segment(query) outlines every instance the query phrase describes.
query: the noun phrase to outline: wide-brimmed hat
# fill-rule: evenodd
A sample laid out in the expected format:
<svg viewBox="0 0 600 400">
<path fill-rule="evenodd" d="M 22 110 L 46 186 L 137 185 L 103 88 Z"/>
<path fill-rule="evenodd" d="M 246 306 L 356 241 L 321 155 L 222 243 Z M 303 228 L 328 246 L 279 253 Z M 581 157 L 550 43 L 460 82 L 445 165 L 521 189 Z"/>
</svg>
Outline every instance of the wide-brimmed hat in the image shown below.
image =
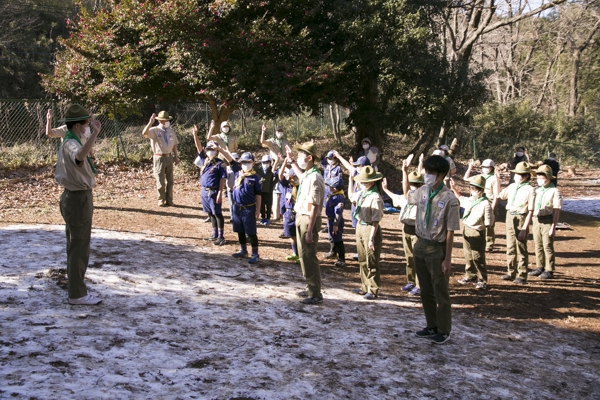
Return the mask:
<svg viewBox="0 0 600 400">
<path fill-rule="evenodd" d="M 485 159 L 482 163 L 481 166 L 484 167 L 495 167 L 495 164 L 493 160 L 489 159 Z"/>
<path fill-rule="evenodd" d="M 556 176 L 553 176 L 553 172 L 551 167 L 548 165 L 542 165 L 536 171 L 532 172 L 537 175 L 544 175 L 549 179 L 556 179 Z"/>
<path fill-rule="evenodd" d="M 262 163 L 269 162 L 271 162 L 272 161 L 270 156 L 268 155 L 263 155 L 262 159 L 261 160 Z"/>
<path fill-rule="evenodd" d="M 409 183 L 418 183 L 423 184 L 424 182 L 424 178 L 423 174 L 422 174 L 417 171 L 414 171 L 408 174 L 408 179 Z"/>
<path fill-rule="evenodd" d="M 372 182 L 383 179 L 383 174 L 380 173 L 374 170 L 374 168 L 370 166 L 365 166 L 365 167 L 361 169 L 360 173 L 355 177 L 354 178 L 355 181 L 361 183 Z"/>
<path fill-rule="evenodd" d="M 63 121 L 66 122 L 80 121 L 85 120 L 91 118 L 89 112 L 79 104 L 71 104 L 64 115 Z"/>
<path fill-rule="evenodd" d="M 251 152 L 246 152 L 242 154 L 239 160 L 239 162 L 243 162 L 254 161 L 254 157 Z"/>
<path fill-rule="evenodd" d="M 316 146 L 313 142 L 305 142 L 305 143 L 298 145 L 294 145 L 293 149 L 297 151 L 302 151 L 307 153 L 313 157 L 313 160 L 320 160 L 320 158 L 317 151 Z"/>
<path fill-rule="evenodd" d="M 523 161 L 524 162 L 520 162 L 516 165 L 515 169 L 510 171 L 516 174 L 531 174 L 532 172 L 530 163 Z"/>
<path fill-rule="evenodd" d="M 340 190 L 344 187 L 343 178 L 340 176 L 336 176 L 334 177 L 325 179 L 325 184 L 336 190 Z"/>
<path fill-rule="evenodd" d="M 172 118 L 167 111 L 160 111 L 158 115 L 155 119 L 159 121 L 163 121 L 172 120 Z"/>
<path fill-rule="evenodd" d="M 359 166 L 363 167 L 366 166 L 370 166 L 371 164 L 370 160 L 365 156 L 361 156 L 355 161 L 353 163 L 354 166 Z"/>
<path fill-rule="evenodd" d="M 483 189 L 485 189 L 485 185 L 486 181 L 480 174 L 469 179 L 469 184 L 476 187 Z"/>
</svg>

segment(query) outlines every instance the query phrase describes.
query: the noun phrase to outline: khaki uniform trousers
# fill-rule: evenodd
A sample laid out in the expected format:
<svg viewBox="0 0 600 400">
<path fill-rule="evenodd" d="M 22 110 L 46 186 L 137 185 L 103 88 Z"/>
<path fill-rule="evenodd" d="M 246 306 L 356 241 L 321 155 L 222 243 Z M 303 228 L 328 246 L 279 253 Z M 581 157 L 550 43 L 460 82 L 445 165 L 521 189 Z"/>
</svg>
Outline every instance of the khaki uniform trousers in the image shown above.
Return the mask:
<svg viewBox="0 0 600 400">
<path fill-rule="evenodd" d="M 420 287 L 418 278 L 416 274 L 414 260 L 414 247 L 418 239 L 415 232 L 415 227 L 411 225 L 404 224 L 402 241 L 406 260 L 406 268 L 407 282 L 415 284 L 418 287 Z"/>
<path fill-rule="evenodd" d="M 486 248 L 490 248 L 494 246 L 495 244 L 495 224 L 499 214 L 497 208 L 493 210 L 492 220 L 492 224 L 485 229 L 485 236 L 486 242 L 485 244 Z"/>
<path fill-rule="evenodd" d="M 373 240 L 375 251 L 370 250 L 368 246 L 369 240 L 371 233 L 372 225 L 364 225 L 359 221 L 356 227 L 356 241 L 361 282 L 361 289 L 363 292 L 370 293 L 377 296 L 378 295 L 381 282 L 380 279 L 380 267 L 379 263 L 382 244 L 382 228 L 379 226 Z"/>
<path fill-rule="evenodd" d="M 554 237 L 550 237 L 549 233 L 553 220 L 553 216 L 539 218 L 537 217 L 533 217 L 533 221 L 532 230 L 534 241 L 537 268 L 554 273 L 555 268 Z"/>
<path fill-rule="evenodd" d="M 518 235 L 526 219 L 526 215 L 512 215 L 507 211 L 506 220 L 506 235 L 507 257 L 507 263 L 508 267 L 507 274 L 514 278 L 519 277 L 527 281 L 528 254 L 527 247 L 527 238 L 523 241 L 518 240 Z"/>
<path fill-rule="evenodd" d="M 307 243 L 305 236 L 307 231 L 310 218 L 308 215 L 296 214 L 296 234 L 299 259 L 303 276 L 306 280 L 309 297 L 316 297 L 321 296 L 321 279 L 319 262 L 317 256 L 318 238 L 322 220 L 320 214 L 316 219 L 312 232 L 313 238 L 313 243 Z"/>
<path fill-rule="evenodd" d="M 60 198 L 60 210 L 65 222 L 65 228 L 67 243 L 66 249 L 67 253 L 68 296 L 72 299 L 80 298 L 87 295 L 87 290 L 84 279 L 89 260 L 93 210 L 93 199 L 92 190 L 72 191 L 65 189 Z"/>
<path fill-rule="evenodd" d="M 167 156 L 153 156 L 153 171 L 157 186 L 158 198 L 159 202 L 165 203 L 170 205 L 173 204 L 173 155 L 171 154 Z"/>
<path fill-rule="evenodd" d="M 431 241 L 423 239 L 419 239 L 414 248 L 414 256 L 416 272 L 419 279 L 421 294 L 420 294 L 428 328 L 437 328 L 438 332 L 449 334 L 451 330 L 451 305 L 449 293 L 449 276 L 444 275 L 441 266 L 446 254 L 446 243 L 435 243 Z"/>
<path fill-rule="evenodd" d="M 465 260 L 466 264 L 465 269 L 465 277 L 468 279 L 472 279 L 476 277 L 487 283 L 487 271 L 485 257 L 486 235 L 486 229 L 479 231 L 465 225 L 463 233 L 463 247 Z"/>
</svg>

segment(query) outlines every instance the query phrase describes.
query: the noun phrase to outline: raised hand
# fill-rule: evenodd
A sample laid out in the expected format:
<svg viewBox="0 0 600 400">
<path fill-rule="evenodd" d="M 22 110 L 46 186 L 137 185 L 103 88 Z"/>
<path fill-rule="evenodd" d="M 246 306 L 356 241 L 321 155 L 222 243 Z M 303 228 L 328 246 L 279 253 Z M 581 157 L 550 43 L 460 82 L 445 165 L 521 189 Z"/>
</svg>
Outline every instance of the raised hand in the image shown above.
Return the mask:
<svg viewBox="0 0 600 400">
<path fill-rule="evenodd" d="M 100 132 L 101 126 L 101 125 L 100 121 L 96 119 L 94 114 L 92 113 L 91 117 L 90 126 L 91 128 L 96 134 Z"/>
<path fill-rule="evenodd" d="M 383 178 L 382 183 L 382 187 L 385 189 L 389 188 L 388 187 L 387 179 L 385 178 Z"/>
<path fill-rule="evenodd" d="M 51 122 L 52 118 L 52 109 L 48 109 L 47 112 L 47 120 L 50 120 Z"/>
<path fill-rule="evenodd" d="M 153 124 L 155 121 L 157 115 L 155 114 L 157 113 L 153 113 L 150 118 L 149 123 L 149 124 Z"/>
<path fill-rule="evenodd" d="M 267 129 L 267 127 L 266 122 L 263 122 L 262 127 L 262 133 L 265 133 Z"/>
</svg>

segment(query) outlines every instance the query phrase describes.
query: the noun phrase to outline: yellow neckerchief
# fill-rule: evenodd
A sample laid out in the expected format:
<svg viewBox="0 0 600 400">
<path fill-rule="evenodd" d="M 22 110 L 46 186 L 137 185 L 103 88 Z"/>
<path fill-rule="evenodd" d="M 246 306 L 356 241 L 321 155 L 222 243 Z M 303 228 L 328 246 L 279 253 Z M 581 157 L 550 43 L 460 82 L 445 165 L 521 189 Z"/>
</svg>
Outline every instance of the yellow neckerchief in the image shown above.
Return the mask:
<svg viewBox="0 0 600 400">
<path fill-rule="evenodd" d="M 334 192 L 330 193 L 330 195 L 328 196 L 326 201 L 328 202 L 332 197 L 336 195 L 341 194 L 343 195 L 344 194 L 344 190 L 342 189 L 340 189 Z"/>
<path fill-rule="evenodd" d="M 234 188 L 235 187 L 239 187 L 244 179 L 245 177 L 249 177 L 255 175 L 256 173 L 254 169 L 252 167 L 252 169 L 246 172 L 245 172 L 242 170 L 239 171 L 237 180 L 236 180 Z"/>
<path fill-rule="evenodd" d="M 216 156 L 212 159 L 210 159 L 207 155 L 207 157 L 204 164 L 201 169 L 200 174 L 201 176 L 204 172 L 204 171 L 209 165 L 213 165 L 217 163 L 218 158 Z"/>
</svg>

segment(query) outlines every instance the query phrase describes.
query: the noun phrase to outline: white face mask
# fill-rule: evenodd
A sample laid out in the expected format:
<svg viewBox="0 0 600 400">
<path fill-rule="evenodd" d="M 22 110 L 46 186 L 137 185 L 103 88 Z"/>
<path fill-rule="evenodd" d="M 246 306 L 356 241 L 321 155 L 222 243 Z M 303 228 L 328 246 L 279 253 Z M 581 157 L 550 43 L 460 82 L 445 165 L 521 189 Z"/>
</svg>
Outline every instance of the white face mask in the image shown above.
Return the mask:
<svg viewBox="0 0 600 400">
<path fill-rule="evenodd" d="M 482 173 L 487 175 L 488 174 L 492 173 L 491 172 L 491 168 L 485 167 L 483 168 L 482 169 Z"/>
<path fill-rule="evenodd" d="M 412 186 L 411 184 L 410 189 L 412 191 L 418 190 L 417 189 L 417 187 L 416 186 Z"/>
<path fill-rule="evenodd" d="M 306 169 L 307 165 L 307 162 L 305 158 L 298 158 L 297 161 L 298 166 L 302 169 Z"/>
<path fill-rule="evenodd" d="M 544 177 L 538 177 L 537 180 L 538 186 L 542 187 L 546 185 L 547 181 L 548 180 Z"/>
<path fill-rule="evenodd" d="M 367 185 L 366 185 L 362 183 L 360 183 L 359 186 L 361 191 L 363 191 L 368 190 L 368 189 Z"/>
<path fill-rule="evenodd" d="M 435 185 L 437 178 L 437 174 L 433 174 L 425 173 L 424 178 L 425 184 L 431 188 L 433 188 Z"/>
<path fill-rule="evenodd" d="M 207 150 L 206 153 L 209 158 L 214 158 L 216 156 L 217 152 L 213 150 Z"/>
<path fill-rule="evenodd" d="M 514 177 L 514 182 L 518 184 L 522 182 L 523 179 L 521 175 L 515 174 Z"/>
<path fill-rule="evenodd" d="M 165 122 L 160 122 L 160 125 L 162 125 L 163 129 L 166 129 L 170 127 L 170 122 L 168 121 L 163 121 Z"/>
<path fill-rule="evenodd" d="M 471 190 L 471 197 L 473 197 L 475 199 L 479 198 L 481 195 L 481 193 L 477 191 L 473 190 Z"/>
<path fill-rule="evenodd" d="M 242 169 L 244 172 L 248 172 L 249 171 L 252 169 L 252 164 L 250 163 L 244 163 L 242 164 L 241 165 Z"/>
<path fill-rule="evenodd" d="M 370 147 L 371 146 L 367 143 L 363 143 L 362 147 L 363 147 L 364 150 L 368 150 Z"/>
<path fill-rule="evenodd" d="M 516 151 L 516 156 L 521 157 L 525 154 L 524 153 L 519 151 L 517 153 Z"/>
<path fill-rule="evenodd" d="M 270 163 L 262 163 L 262 168 L 265 170 L 269 168 L 271 166 Z"/>
<path fill-rule="evenodd" d="M 281 131 L 276 131 L 276 137 L 278 138 L 282 138 L 283 136 L 283 132 Z"/>
<path fill-rule="evenodd" d="M 230 129 L 229 127 L 224 127 L 223 129 L 222 127 L 222 132 L 226 134 L 229 133 Z"/>
<path fill-rule="evenodd" d="M 332 165 L 334 164 L 334 160 L 332 159 L 327 159 L 327 161 L 328 165 Z"/>
</svg>

